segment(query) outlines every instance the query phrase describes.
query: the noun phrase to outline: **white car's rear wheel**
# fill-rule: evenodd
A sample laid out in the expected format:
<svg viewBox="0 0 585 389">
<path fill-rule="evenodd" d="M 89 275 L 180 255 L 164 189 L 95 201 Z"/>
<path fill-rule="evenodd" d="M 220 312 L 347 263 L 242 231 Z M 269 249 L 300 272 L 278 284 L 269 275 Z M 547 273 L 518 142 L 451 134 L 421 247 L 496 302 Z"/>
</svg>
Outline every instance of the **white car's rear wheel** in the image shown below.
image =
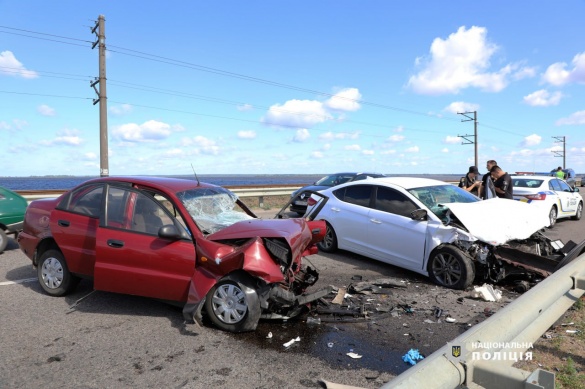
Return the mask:
<svg viewBox="0 0 585 389">
<path fill-rule="evenodd" d="M 551 228 L 555 225 L 557 220 L 558 214 L 556 206 L 552 206 L 549 212 L 549 224 L 550 222 L 549 228 Z"/>
</svg>

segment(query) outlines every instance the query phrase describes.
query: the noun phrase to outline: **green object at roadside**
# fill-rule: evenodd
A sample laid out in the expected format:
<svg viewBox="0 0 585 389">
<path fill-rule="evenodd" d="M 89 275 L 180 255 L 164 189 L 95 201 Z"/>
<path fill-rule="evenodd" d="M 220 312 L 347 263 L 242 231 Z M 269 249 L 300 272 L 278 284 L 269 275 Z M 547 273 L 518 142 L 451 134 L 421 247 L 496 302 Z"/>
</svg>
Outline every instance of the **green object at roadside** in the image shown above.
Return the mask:
<svg viewBox="0 0 585 389">
<path fill-rule="evenodd" d="M 22 230 L 24 217 L 28 203 L 26 199 L 13 191 L 0 187 L 0 253 L 3 252 L 7 245 L 8 241 L 7 234 L 13 234 L 15 235 Z"/>
</svg>

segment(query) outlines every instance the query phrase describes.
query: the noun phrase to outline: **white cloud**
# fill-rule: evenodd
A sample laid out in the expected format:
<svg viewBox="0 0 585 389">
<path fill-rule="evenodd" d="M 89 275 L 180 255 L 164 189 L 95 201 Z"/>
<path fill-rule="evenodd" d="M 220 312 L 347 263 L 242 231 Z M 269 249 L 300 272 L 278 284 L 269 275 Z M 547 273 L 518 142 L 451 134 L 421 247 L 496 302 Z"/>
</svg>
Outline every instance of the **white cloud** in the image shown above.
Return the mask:
<svg viewBox="0 0 585 389">
<path fill-rule="evenodd" d="M 469 103 L 461 101 L 456 101 L 458 102 L 453 102 L 448 106 L 444 108 L 444 111 L 450 112 L 456 114 L 458 113 L 471 112 L 477 111 L 479 109 L 479 105 L 477 104 Z"/>
<path fill-rule="evenodd" d="M 526 136 L 523 141 L 522 144 L 523 147 L 526 147 L 535 146 L 541 143 L 542 137 L 536 134 L 531 134 L 533 135 Z"/>
<path fill-rule="evenodd" d="M 83 143 L 83 139 L 79 135 L 79 131 L 74 129 L 72 130 L 64 129 L 66 130 L 59 131 L 54 139 L 50 140 L 42 140 L 39 142 L 41 145 L 50 146 L 60 145 L 69 146 L 79 146 Z"/>
<path fill-rule="evenodd" d="M 164 152 L 162 155 L 163 158 L 177 158 L 182 157 L 186 154 L 184 150 L 180 148 L 174 148 Z"/>
<path fill-rule="evenodd" d="M 536 76 L 537 71 L 535 67 L 523 67 L 513 75 L 513 79 L 516 80 L 520 80 L 526 78 L 531 78 Z"/>
<path fill-rule="evenodd" d="M 238 131 L 237 136 L 240 139 L 255 139 L 257 135 L 255 131 L 251 130 L 246 130 L 248 131 Z"/>
<path fill-rule="evenodd" d="M 322 102 L 307 100 L 295 100 L 288 101 L 282 105 L 277 104 L 273 105 L 261 120 L 264 123 L 268 125 L 275 125 L 288 127 L 309 128 L 316 124 L 332 119 L 332 117 L 324 108 Z"/>
<path fill-rule="evenodd" d="M 153 120 L 151 120 L 141 124 L 129 123 L 114 127 L 112 133 L 115 138 L 123 141 L 140 143 L 143 142 L 155 142 L 169 137 L 172 132 L 171 126 L 165 123 Z"/>
<path fill-rule="evenodd" d="M 323 145 L 321 149 L 324 151 L 326 151 L 330 149 L 331 149 L 331 144 L 327 143 Z"/>
<path fill-rule="evenodd" d="M 562 118 L 556 121 L 555 124 L 559 126 L 562 125 L 581 125 L 585 124 L 585 110 L 581 111 L 579 111 L 572 114 L 568 117 L 564 118 Z"/>
<path fill-rule="evenodd" d="M 306 141 L 311 137 L 310 132 L 306 129 L 300 129 L 298 130 L 297 130 L 294 137 L 293 136 L 293 141 L 298 143 L 302 143 Z"/>
<path fill-rule="evenodd" d="M 447 39 L 435 38 L 430 49 L 430 57 L 426 59 L 417 58 L 416 65 L 422 65 L 422 70 L 417 74 L 411 77 L 408 82 L 408 86 L 417 93 L 435 95 L 449 93 L 453 94 L 470 87 L 476 87 L 489 92 L 499 92 L 508 85 L 508 77 L 517 74 L 525 74 L 530 71 L 517 65 L 507 65 L 494 72 L 488 72 L 491 58 L 500 48 L 487 40 L 487 28 L 474 26 L 468 29 L 463 25 L 454 33 L 450 34 Z"/>
<path fill-rule="evenodd" d="M 87 161 L 94 161 L 98 159 L 98 157 L 96 153 L 92 152 L 88 152 L 84 154 L 84 159 Z"/>
<path fill-rule="evenodd" d="M 461 138 L 457 136 L 447 136 L 443 141 L 443 143 L 450 144 L 457 144 L 461 143 Z"/>
<path fill-rule="evenodd" d="M 399 142 L 405 139 L 405 136 L 403 135 L 399 135 L 395 134 L 390 136 L 387 138 L 387 141 L 392 142 Z"/>
<path fill-rule="evenodd" d="M 242 104 L 244 105 L 239 105 L 237 106 L 237 110 L 242 112 L 249 111 L 253 109 L 253 106 L 250 104 Z"/>
<path fill-rule="evenodd" d="M 39 106 L 38 105 L 37 110 L 41 115 L 46 116 L 55 116 L 55 110 L 47 105 L 43 104 Z"/>
<path fill-rule="evenodd" d="M 358 101 L 360 100 L 362 96 L 357 88 L 346 88 L 335 94 L 335 95 L 325 102 L 325 105 L 329 108 L 333 110 L 344 111 L 351 111 L 351 112 L 359 110 L 361 107 Z"/>
<path fill-rule="evenodd" d="M 320 159 L 324 158 L 324 154 L 322 152 L 318 151 L 314 151 L 311 153 L 311 157 L 314 158 Z"/>
<path fill-rule="evenodd" d="M 7 131 L 11 129 L 11 126 L 7 123 L 3 121 L 0 121 L 0 130 L 2 130 Z"/>
<path fill-rule="evenodd" d="M 328 141 L 337 140 L 351 139 L 354 140 L 359 138 L 360 132 L 346 133 L 341 133 L 328 132 L 321 134 L 319 137 L 320 140 L 324 140 Z"/>
<path fill-rule="evenodd" d="M 216 155 L 220 153 L 220 149 L 215 141 L 205 137 L 201 136 L 197 136 L 193 138 L 184 138 L 181 142 L 182 147 L 188 147 L 194 149 L 192 150 L 195 154 L 199 154 Z"/>
<path fill-rule="evenodd" d="M 420 151 L 418 146 L 412 146 L 414 147 L 407 148 L 405 151 L 409 153 L 416 153 Z"/>
<path fill-rule="evenodd" d="M 352 151 L 360 151 L 361 149 L 360 145 L 356 144 L 352 144 L 354 145 L 348 145 L 344 147 L 345 150 Z"/>
<path fill-rule="evenodd" d="M 449 153 L 449 149 L 448 148 L 444 148 L 440 151 L 444 153 Z"/>
<path fill-rule="evenodd" d="M 559 86 L 571 83 L 585 83 L 585 52 L 576 55 L 572 61 L 573 68 L 567 70 L 567 63 L 563 62 L 558 62 L 549 66 L 542 77 L 542 80 L 552 85 Z"/>
<path fill-rule="evenodd" d="M 547 90 L 543 89 L 534 92 L 526 96 L 524 96 L 523 101 L 527 104 L 531 106 L 540 106 L 544 107 L 549 106 L 555 106 L 559 104 L 561 99 L 563 96 L 561 92 L 549 93 Z"/>
<path fill-rule="evenodd" d="M 380 154 L 384 155 L 388 155 L 395 154 L 396 152 L 396 150 L 383 150 L 385 151 L 381 151 Z"/>
<path fill-rule="evenodd" d="M 24 78 L 29 79 L 38 78 L 38 73 L 34 71 L 27 70 L 21 62 L 17 60 L 13 53 L 10 51 L 4 51 L 0 53 L 0 74 L 11 76 Z"/>
<path fill-rule="evenodd" d="M 362 150 L 362 154 L 365 155 L 374 155 L 375 153 L 375 151 L 373 150 Z"/>
<path fill-rule="evenodd" d="M 132 112 L 132 106 L 129 104 L 123 104 L 115 106 L 110 106 L 108 109 L 110 113 L 114 115 L 119 116 Z"/>
</svg>

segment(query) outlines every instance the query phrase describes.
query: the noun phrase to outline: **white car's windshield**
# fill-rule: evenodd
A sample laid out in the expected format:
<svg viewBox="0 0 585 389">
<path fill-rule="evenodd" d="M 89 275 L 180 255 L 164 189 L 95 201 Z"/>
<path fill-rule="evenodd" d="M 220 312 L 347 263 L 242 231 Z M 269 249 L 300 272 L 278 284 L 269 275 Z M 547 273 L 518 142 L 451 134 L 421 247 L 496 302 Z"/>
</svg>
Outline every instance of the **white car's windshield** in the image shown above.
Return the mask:
<svg viewBox="0 0 585 389">
<path fill-rule="evenodd" d="M 177 193 L 177 196 L 182 202 L 192 218 L 199 228 L 204 234 L 211 234 L 240 221 L 253 218 L 247 214 L 236 204 L 237 196 L 226 189 L 219 187 L 214 188 L 196 188 Z"/>
<path fill-rule="evenodd" d="M 408 189 L 411 194 L 418 199 L 432 212 L 441 219 L 444 219 L 447 210 L 448 209 L 441 204 L 454 203 L 468 203 L 480 201 L 479 198 L 464 190 L 454 185 L 446 184 L 445 185 L 424 187 Z"/>
</svg>

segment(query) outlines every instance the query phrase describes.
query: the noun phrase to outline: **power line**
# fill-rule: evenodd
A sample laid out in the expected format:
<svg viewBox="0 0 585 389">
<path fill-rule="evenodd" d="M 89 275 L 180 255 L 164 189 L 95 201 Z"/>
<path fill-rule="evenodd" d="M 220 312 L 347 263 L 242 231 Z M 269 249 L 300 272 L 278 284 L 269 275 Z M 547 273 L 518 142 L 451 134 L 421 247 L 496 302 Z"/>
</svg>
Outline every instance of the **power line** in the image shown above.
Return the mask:
<svg viewBox="0 0 585 389">
<path fill-rule="evenodd" d="M 10 91 L 0 90 L 0 93 L 12 94 L 25 95 L 31 96 L 50 97 L 72 99 L 93 100 L 90 98 L 74 96 L 68 96 L 58 95 L 48 94 L 32 93 L 22 92 Z"/>
</svg>

